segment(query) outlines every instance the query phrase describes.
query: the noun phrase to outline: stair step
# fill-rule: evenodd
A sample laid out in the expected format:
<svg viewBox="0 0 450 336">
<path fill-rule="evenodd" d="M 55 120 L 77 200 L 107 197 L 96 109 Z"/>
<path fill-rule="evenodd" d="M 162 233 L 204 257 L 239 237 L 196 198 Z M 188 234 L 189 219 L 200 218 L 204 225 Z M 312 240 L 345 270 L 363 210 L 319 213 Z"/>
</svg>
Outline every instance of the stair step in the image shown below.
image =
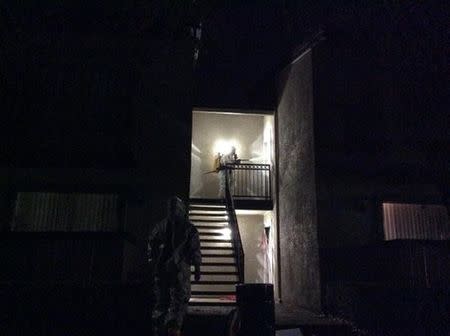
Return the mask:
<svg viewBox="0 0 450 336">
<path fill-rule="evenodd" d="M 231 241 L 219 241 L 214 240 L 210 241 L 200 241 L 201 249 L 208 248 L 228 248 L 226 249 L 232 248 L 232 244 Z"/>
<path fill-rule="evenodd" d="M 209 295 L 213 296 L 228 295 L 234 295 L 237 293 L 234 291 L 192 291 L 191 294 L 195 296 L 200 295 Z"/>
<path fill-rule="evenodd" d="M 200 248 L 202 249 L 200 250 L 217 250 L 230 251 L 234 251 L 234 250 L 231 246 L 229 247 L 213 246 L 205 246 Z"/>
<path fill-rule="evenodd" d="M 223 237 L 224 235 L 224 233 L 219 231 L 211 231 L 197 230 L 199 231 L 199 235 L 208 236 L 216 236 Z"/>
<path fill-rule="evenodd" d="M 233 259 L 233 263 L 219 262 L 202 262 L 202 266 L 236 266 Z"/>
<path fill-rule="evenodd" d="M 229 234 L 231 231 L 230 227 L 218 227 L 220 228 L 215 227 L 211 228 L 199 227 L 196 229 L 200 232 L 198 233 L 208 233 Z"/>
<path fill-rule="evenodd" d="M 220 217 L 218 216 L 226 217 L 228 216 L 228 212 L 222 210 L 218 210 L 212 211 L 214 210 L 206 211 L 190 210 L 188 214 L 190 217 L 194 216 L 198 216 L 200 217 L 205 216 Z"/>
<path fill-rule="evenodd" d="M 228 215 L 228 213 L 227 209 L 223 208 L 211 208 L 207 209 L 203 208 L 191 208 L 189 209 L 189 213 L 190 215 L 199 214 L 201 215 L 206 214 L 213 214 L 224 215 Z"/>
<path fill-rule="evenodd" d="M 229 225 L 230 222 L 229 222 L 228 218 L 218 219 L 216 219 L 220 217 L 214 217 L 216 218 L 210 217 L 203 217 L 203 219 L 199 218 L 193 218 L 192 216 L 188 219 L 195 225 L 197 225 L 199 223 L 205 223 L 209 224 L 222 223 L 222 224 Z"/>
<path fill-rule="evenodd" d="M 212 284 L 192 284 L 191 288 L 192 292 L 222 292 L 230 293 L 230 292 L 234 293 L 236 290 L 236 283 L 228 284 L 223 284 L 216 283 Z"/>
<path fill-rule="evenodd" d="M 212 236 L 202 237 L 202 235 L 200 235 L 200 242 L 210 243 L 227 242 L 231 243 L 232 241 L 231 239 L 227 239 L 220 237 L 216 237 Z"/>
<path fill-rule="evenodd" d="M 220 211 L 220 213 L 217 211 L 211 211 L 207 212 L 201 211 L 191 211 L 193 210 L 189 211 L 189 216 L 222 216 L 220 217 L 228 216 L 228 213 L 225 211 Z"/>
<path fill-rule="evenodd" d="M 194 219 L 190 218 L 190 219 L 194 224 L 199 223 L 221 223 L 228 224 L 229 222 L 228 220 L 220 219 Z"/>
<path fill-rule="evenodd" d="M 193 285 L 235 285 L 239 283 L 235 281 L 222 281 L 216 280 L 218 281 L 210 280 L 205 280 L 195 281 L 191 281 L 192 286 Z"/>
<path fill-rule="evenodd" d="M 200 235 L 200 239 L 204 238 L 207 239 L 218 239 L 222 238 L 227 239 L 231 239 L 230 234 L 226 232 L 216 232 L 218 231 L 214 232 L 201 230 L 197 233 Z M 227 231 L 229 232 L 228 229 Z"/>
<path fill-rule="evenodd" d="M 223 264 L 219 263 L 219 265 L 216 264 L 212 265 L 208 265 L 202 264 L 200 268 L 201 272 L 201 274 L 229 274 L 233 273 L 238 272 L 237 266 L 236 265 L 228 264 Z M 194 268 L 192 266 L 191 271 L 194 271 Z"/>
<path fill-rule="evenodd" d="M 228 225 L 224 225 L 210 226 L 196 225 L 194 226 L 198 229 L 196 230 L 204 229 L 221 230 L 225 229 L 230 228 Z"/>
<path fill-rule="evenodd" d="M 236 270 L 232 271 L 227 271 L 223 270 L 213 271 L 201 270 L 201 276 L 206 275 L 216 276 L 223 275 L 239 275 L 237 271 Z M 191 271 L 192 275 L 194 272 L 192 269 Z"/>
<path fill-rule="evenodd" d="M 231 229 L 229 223 L 217 224 L 217 222 L 213 223 L 207 223 L 203 222 L 201 225 L 195 224 L 194 224 L 199 232 L 211 232 L 211 231 L 215 232 L 219 232 L 223 233 L 225 232 L 229 233 Z M 225 229 L 230 229 L 228 230 L 223 230 Z M 212 225 L 212 229 L 211 227 Z"/>
<path fill-rule="evenodd" d="M 189 210 L 192 211 L 226 211 L 226 207 L 224 206 L 207 206 L 197 205 L 199 206 L 194 205 L 190 205 Z"/>
<path fill-rule="evenodd" d="M 226 204 L 225 200 L 217 199 L 191 199 L 189 203 L 190 205 L 199 206 L 197 205 L 208 206 L 226 206 Z"/>
<path fill-rule="evenodd" d="M 191 219 L 194 217 L 199 217 L 199 219 L 208 217 L 212 219 L 216 219 L 220 217 L 224 217 L 224 220 L 228 221 L 228 214 L 226 213 L 221 213 L 213 212 L 215 213 L 210 212 L 208 213 L 191 213 L 189 214 L 189 218 Z"/>
<path fill-rule="evenodd" d="M 197 229 L 208 228 L 213 228 L 216 230 L 224 229 L 226 228 L 230 228 L 229 224 L 227 223 L 193 223 L 194 225 Z"/>
<path fill-rule="evenodd" d="M 223 218 L 222 220 L 226 220 L 228 219 L 228 215 L 229 214 L 213 213 L 190 213 L 189 216 L 189 218 L 196 217 L 201 217 L 198 219 L 206 217 L 212 217 L 213 219 L 217 219 L 217 217 L 227 217 L 227 218 Z"/>
<path fill-rule="evenodd" d="M 221 297 L 216 297 L 212 296 L 210 297 L 206 297 L 192 296 L 189 302 L 190 307 L 191 306 L 235 306 L 236 304 L 235 300 L 225 299 L 227 298 Z"/>
<path fill-rule="evenodd" d="M 211 205 L 223 205 L 225 204 L 225 200 L 220 198 L 193 198 L 191 199 L 190 200 L 190 204 L 194 204 Z"/>
<path fill-rule="evenodd" d="M 207 258 L 203 257 L 202 260 L 202 265 L 205 266 L 237 266 L 236 259 L 234 258 Z"/>
<path fill-rule="evenodd" d="M 226 208 L 227 206 L 226 202 L 220 202 L 222 203 L 216 202 L 191 202 L 189 205 L 189 207 L 201 207 L 222 208 Z"/>
<path fill-rule="evenodd" d="M 202 257 L 231 257 L 235 258 L 237 256 L 233 253 L 235 252 L 231 249 L 229 250 L 205 250 L 201 249 Z"/>
<path fill-rule="evenodd" d="M 236 261 L 234 257 L 230 256 L 221 256 L 217 257 L 203 256 L 202 259 L 202 264 L 205 265 L 209 265 L 212 263 L 221 263 L 229 265 L 235 265 L 236 263 Z"/>
<path fill-rule="evenodd" d="M 200 282 L 214 282 L 214 283 L 218 282 L 235 283 L 239 283 L 239 279 L 237 274 L 215 274 L 217 273 L 211 274 L 206 274 L 202 273 L 201 276 Z M 194 274 L 192 274 L 191 277 L 192 284 L 195 280 Z"/>
<path fill-rule="evenodd" d="M 235 254 L 233 253 L 226 254 L 214 253 L 209 253 L 211 254 L 206 253 L 202 253 L 202 257 L 205 258 L 235 258 Z"/>
<path fill-rule="evenodd" d="M 208 203 L 196 202 L 192 202 L 194 203 L 190 203 L 189 206 L 190 208 L 197 207 L 218 208 L 226 208 L 226 204 L 224 203 Z"/>
<path fill-rule="evenodd" d="M 200 238 L 200 242 L 210 243 L 213 242 L 224 242 L 231 243 L 232 241 L 229 237 L 219 236 L 214 236 L 202 235 L 201 233 Z"/>
<path fill-rule="evenodd" d="M 210 224 L 204 223 L 199 223 L 195 224 L 195 226 L 197 229 L 198 230 L 222 230 L 231 227 L 227 224 L 218 224 L 214 223 Z"/>
</svg>

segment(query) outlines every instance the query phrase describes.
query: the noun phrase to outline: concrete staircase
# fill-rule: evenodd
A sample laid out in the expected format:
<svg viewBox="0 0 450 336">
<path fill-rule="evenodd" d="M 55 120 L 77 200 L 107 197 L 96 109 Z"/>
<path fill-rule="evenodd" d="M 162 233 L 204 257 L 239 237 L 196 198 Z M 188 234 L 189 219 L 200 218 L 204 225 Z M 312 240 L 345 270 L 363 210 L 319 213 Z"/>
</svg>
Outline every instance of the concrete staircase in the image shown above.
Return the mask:
<svg viewBox="0 0 450 336">
<path fill-rule="evenodd" d="M 192 293 L 190 304 L 192 306 L 214 306 L 235 305 L 235 286 L 239 281 L 238 270 L 236 262 L 226 206 L 224 202 L 220 200 L 196 201 L 191 200 L 189 211 L 189 218 L 199 231 L 202 255 L 201 278 L 198 282 L 194 280 L 194 274 L 191 275 Z"/>
</svg>

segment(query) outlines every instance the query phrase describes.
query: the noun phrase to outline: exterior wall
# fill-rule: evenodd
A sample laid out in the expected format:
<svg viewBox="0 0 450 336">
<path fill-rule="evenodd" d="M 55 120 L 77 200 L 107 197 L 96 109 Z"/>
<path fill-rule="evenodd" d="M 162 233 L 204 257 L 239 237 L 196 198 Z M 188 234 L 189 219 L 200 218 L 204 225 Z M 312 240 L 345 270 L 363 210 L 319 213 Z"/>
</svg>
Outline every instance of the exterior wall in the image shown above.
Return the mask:
<svg viewBox="0 0 450 336">
<path fill-rule="evenodd" d="M 399 43 L 392 43 L 391 38 L 398 39 L 389 29 L 374 30 L 370 29 L 367 39 L 355 40 L 349 30 L 328 32 L 327 41 L 316 46 L 313 51 L 315 150 L 319 237 L 319 247 L 339 247 L 375 244 L 383 239 L 381 203 L 388 202 L 442 204 L 446 190 L 440 164 L 445 156 L 440 148 L 443 120 L 437 111 L 430 119 L 425 111 L 436 110 L 428 103 L 425 109 L 410 102 L 416 99 L 423 100 L 427 95 L 400 96 L 399 91 L 406 87 L 403 82 L 405 78 L 389 73 L 398 60 L 392 57 L 395 53 L 392 48 L 398 48 Z M 368 61 L 367 55 L 377 55 L 381 52 L 385 57 L 376 58 L 373 64 Z M 412 110 L 401 107 L 405 102 Z M 420 122 L 413 119 L 422 114 Z M 416 81 L 413 86 L 424 82 Z M 375 67 L 381 71 L 372 71 Z M 418 74 L 415 70 L 410 73 Z"/>
<path fill-rule="evenodd" d="M 18 191 L 81 192 L 88 193 L 107 192 L 118 193 L 127 206 L 126 230 L 137 238 L 138 252 L 125 251 L 124 263 L 130 273 L 142 272 L 145 264 L 145 241 L 149 227 L 165 215 L 167 196 L 176 194 L 187 200 L 189 195 L 190 157 L 192 114 L 192 41 L 181 40 L 173 41 L 152 39 L 149 35 L 142 37 L 95 33 L 85 36 L 82 32 L 74 34 L 56 33 L 49 38 L 43 33 L 37 32 L 22 45 L 30 45 L 36 52 L 25 52 L 20 46 L 8 49 L 6 78 L 22 90 L 12 91 L 7 100 L 5 110 L 9 110 L 15 123 L 7 123 L 16 145 L 7 147 L 10 161 L 5 164 L 10 167 L 4 188 L 13 194 Z M 29 67 L 32 71 L 23 73 Z"/>
<path fill-rule="evenodd" d="M 443 151 L 439 149 L 442 120 L 437 112 L 429 119 L 425 111 L 437 109 L 428 104 L 421 112 L 420 105 L 410 102 L 420 100 L 428 95 L 399 96 L 399 91 L 406 87 L 400 83 L 405 79 L 389 72 L 396 61 L 389 60 L 390 67 L 385 67 L 368 62 L 367 54 L 378 54 L 369 50 L 373 46 L 383 47 L 391 55 L 394 44 L 390 42 L 388 48 L 375 34 L 357 48 L 355 40 L 341 32 L 314 48 L 313 56 L 314 98 L 314 130 L 319 250 L 321 267 L 322 307 L 329 313 L 338 314 L 356 320 L 358 324 L 369 321 L 389 325 L 390 319 L 399 320 L 396 311 L 402 311 L 409 326 L 413 323 L 422 324 L 421 318 L 433 310 L 423 309 L 427 302 L 434 302 L 434 316 L 445 316 L 445 310 L 437 307 L 444 307 L 448 298 L 442 294 L 448 288 L 448 248 L 444 246 L 445 242 L 412 240 L 384 242 L 382 203 L 444 204 L 446 189 L 442 173 Z M 366 71 L 368 64 L 371 69 L 375 67 L 389 71 Z M 348 55 L 347 50 L 354 50 L 359 56 Z M 378 307 L 379 315 L 372 315 L 374 307 Z M 354 314 L 343 313 L 349 306 Z M 412 108 L 404 110 L 403 101 Z M 418 115 L 422 115 L 419 122 L 413 121 Z"/>
<path fill-rule="evenodd" d="M 382 229 L 380 223 L 377 194 L 372 188 L 370 184 L 357 178 L 340 175 L 336 172 L 336 176 L 329 176 L 316 171 L 317 190 L 318 222 L 318 234 L 320 247 L 332 247 L 360 245 L 366 245 L 376 242 L 382 235 Z"/>
<path fill-rule="evenodd" d="M 277 112 L 278 155 L 279 161 L 278 177 L 279 181 L 278 202 L 278 215 L 280 244 L 281 294 L 281 303 L 295 307 L 304 307 L 314 310 L 321 310 L 320 280 L 317 231 L 316 196 L 313 121 L 312 53 L 309 50 L 283 71 L 281 78 L 280 95 Z"/>
<path fill-rule="evenodd" d="M 333 174 L 316 169 L 318 209 L 319 244 L 321 248 L 332 248 L 366 246 L 380 243 L 384 240 L 382 205 L 385 202 L 424 204 L 441 204 L 442 196 L 435 185 L 423 183 L 402 183 L 402 181 L 388 181 L 384 178 L 350 176 L 339 172 L 337 168 Z"/>
<path fill-rule="evenodd" d="M 0 179 L 0 182 L 3 187 L 1 192 L 0 190 L 0 232 L 7 231 L 9 230 L 10 222 L 12 218 L 13 210 L 13 206 L 11 196 L 8 190 L 8 183 L 5 183 L 5 178 L 2 176 Z M 0 168 L 0 174 L 5 175 L 7 174 Z"/>
</svg>

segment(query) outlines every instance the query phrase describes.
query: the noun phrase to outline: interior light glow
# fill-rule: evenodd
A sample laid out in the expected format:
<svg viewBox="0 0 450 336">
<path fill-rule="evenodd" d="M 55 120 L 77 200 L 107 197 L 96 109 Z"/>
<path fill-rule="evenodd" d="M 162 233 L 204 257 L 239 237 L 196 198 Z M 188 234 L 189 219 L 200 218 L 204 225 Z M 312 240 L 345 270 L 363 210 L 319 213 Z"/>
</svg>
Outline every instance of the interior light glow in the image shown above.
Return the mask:
<svg viewBox="0 0 450 336">
<path fill-rule="evenodd" d="M 232 147 L 235 147 L 238 155 L 241 153 L 241 147 L 239 142 L 233 139 L 229 140 L 222 139 L 218 139 L 214 142 L 213 149 L 213 155 L 218 154 L 216 153 L 226 154 L 230 153 Z"/>
<path fill-rule="evenodd" d="M 225 229 L 220 230 L 224 239 L 231 239 L 231 233 L 232 233 L 231 229 L 227 228 L 223 228 Z"/>
</svg>

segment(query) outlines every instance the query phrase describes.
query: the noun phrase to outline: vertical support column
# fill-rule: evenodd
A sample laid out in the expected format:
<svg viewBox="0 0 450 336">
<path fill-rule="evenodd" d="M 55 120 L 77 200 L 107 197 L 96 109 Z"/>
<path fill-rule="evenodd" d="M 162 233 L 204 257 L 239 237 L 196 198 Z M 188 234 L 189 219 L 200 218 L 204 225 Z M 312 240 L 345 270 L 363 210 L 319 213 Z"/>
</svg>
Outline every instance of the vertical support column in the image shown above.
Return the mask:
<svg viewBox="0 0 450 336">
<path fill-rule="evenodd" d="M 282 289 L 282 293 L 287 293 L 281 298 L 284 304 L 298 308 L 302 307 L 317 311 L 321 311 L 321 288 L 319 260 L 318 231 L 317 219 L 314 144 L 313 107 L 312 52 L 308 50 L 287 67 L 282 74 L 280 84 L 280 93 L 277 110 L 278 118 L 277 126 L 279 159 L 279 193 L 278 204 L 280 232 L 280 254 Z"/>
</svg>

